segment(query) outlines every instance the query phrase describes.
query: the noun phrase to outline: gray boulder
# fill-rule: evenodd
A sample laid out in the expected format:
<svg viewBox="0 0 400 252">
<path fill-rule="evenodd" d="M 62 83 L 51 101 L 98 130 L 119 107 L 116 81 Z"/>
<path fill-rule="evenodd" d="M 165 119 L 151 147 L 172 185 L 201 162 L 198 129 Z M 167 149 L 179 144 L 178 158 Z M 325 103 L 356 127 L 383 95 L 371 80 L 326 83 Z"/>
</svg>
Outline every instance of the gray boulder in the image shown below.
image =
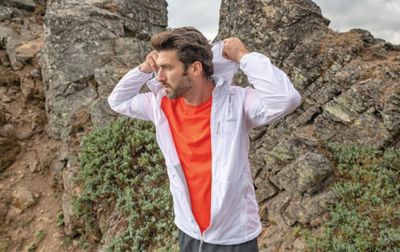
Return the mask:
<svg viewBox="0 0 400 252">
<path fill-rule="evenodd" d="M 80 138 L 94 128 L 104 126 L 112 119 L 116 117 L 116 113 L 112 112 L 106 100 L 111 91 L 122 76 L 129 70 L 143 61 L 146 55 L 150 50 L 149 40 L 152 35 L 165 29 L 167 25 L 167 5 L 164 0 L 142 1 L 119 0 L 115 1 L 81 1 L 75 0 L 65 1 L 48 1 L 44 21 L 45 36 L 44 47 L 40 54 L 40 62 L 46 98 L 46 110 L 49 122 L 46 128 L 47 133 L 63 142 L 54 170 L 55 184 L 63 189 L 62 206 L 66 233 L 71 236 L 76 235 L 83 226 L 80 218 L 73 213 L 73 200 L 81 190 L 76 182 L 76 174 L 79 169 L 78 153 Z M 107 227 L 114 225 L 108 222 L 104 223 L 104 218 L 100 218 L 101 231 L 108 234 Z"/>
<path fill-rule="evenodd" d="M 114 2 L 104 1 L 93 2 L 89 1 L 54 1 L 48 2 L 45 17 L 45 44 L 41 59 L 42 72 L 46 95 L 46 106 L 49 117 L 47 132 L 54 137 L 63 138 L 69 134 L 69 126 L 71 122 L 71 115 L 82 106 L 87 106 L 104 94 L 103 89 L 110 90 L 116 82 L 107 82 L 108 89 L 102 85 L 98 91 L 99 73 L 95 76 L 100 69 L 108 65 L 128 68 L 132 68 L 132 60 L 121 60 L 125 54 L 128 58 L 138 60 L 138 56 L 146 52 L 141 44 L 143 40 L 148 40 L 152 34 L 160 31 L 166 27 L 166 15 L 160 15 L 166 12 L 166 4 L 163 0 L 139 3 L 126 0 Z M 126 37 L 130 37 L 126 43 L 131 45 L 121 45 Z M 121 48 L 129 51 L 121 52 Z"/>
</svg>

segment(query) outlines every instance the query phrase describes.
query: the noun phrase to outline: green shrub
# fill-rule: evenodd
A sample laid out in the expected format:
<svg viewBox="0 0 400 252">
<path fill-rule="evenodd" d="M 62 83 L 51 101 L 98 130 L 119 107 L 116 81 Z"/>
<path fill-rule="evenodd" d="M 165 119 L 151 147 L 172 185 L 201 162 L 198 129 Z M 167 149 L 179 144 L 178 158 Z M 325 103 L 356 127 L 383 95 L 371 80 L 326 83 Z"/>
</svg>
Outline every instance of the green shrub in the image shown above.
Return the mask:
<svg viewBox="0 0 400 252">
<path fill-rule="evenodd" d="M 116 210 L 124 217 L 126 225 L 123 230 L 119 230 L 110 244 L 106 244 L 106 251 L 145 251 L 150 247 L 165 251 L 171 250 L 176 242 L 177 233 L 173 220 L 172 203 L 164 160 L 155 140 L 154 127 L 149 123 L 133 120 L 121 119 L 111 123 L 106 127 L 95 130 L 82 139 L 79 157 L 81 168 L 78 174 L 78 178 L 83 187 L 83 192 L 77 199 L 75 203 L 75 212 L 84 222 L 86 228 L 82 232 L 84 237 L 90 237 L 96 228 L 98 222 L 97 217 L 100 210 L 110 213 Z"/>
<path fill-rule="evenodd" d="M 340 201 L 329 210 L 331 218 L 323 227 L 325 231 L 321 237 L 308 237 L 308 247 L 313 251 L 400 251 L 400 149 L 377 150 L 371 147 L 359 146 L 342 147 L 338 145 L 331 146 L 333 155 L 337 163 L 337 182 L 334 186 L 334 190 L 340 197 Z"/>
<path fill-rule="evenodd" d="M 36 232 L 35 231 L 35 235 L 34 233 L 35 238 L 39 241 L 43 240 L 46 235 L 45 231 L 44 230 L 40 230 Z"/>
<path fill-rule="evenodd" d="M 59 211 L 56 216 L 55 221 L 56 221 L 56 225 L 59 227 L 64 226 L 64 216 L 62 211 Z"/>
</svg>

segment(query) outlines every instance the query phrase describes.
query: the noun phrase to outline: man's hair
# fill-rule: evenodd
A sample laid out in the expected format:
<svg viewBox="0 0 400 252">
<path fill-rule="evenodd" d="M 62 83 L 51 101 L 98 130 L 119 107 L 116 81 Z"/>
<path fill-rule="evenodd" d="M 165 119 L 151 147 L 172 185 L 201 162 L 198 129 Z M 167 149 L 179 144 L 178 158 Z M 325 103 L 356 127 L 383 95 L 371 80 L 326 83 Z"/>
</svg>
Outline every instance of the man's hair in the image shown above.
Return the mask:
<svg viewBox="0 0 400 252">
<path fill-rule="evenodd" d="M 210 78 L 214 71 L 212 61 L 212 55 L 211 46 L 205 36 L 200 32 L 196 29 L 192 27 L 182 27 L 169 30 L 159 33 L 155 35 L 151 38 L 151 44 L 153 48 L 157 51 L 170 50 L 176 49 L 178 59 L 183 63 L 185 67 L 185 71 L 188 69 L 189 65 L 196 61 L 201 62 L 204 72 L 206 78 Z"/>
</svg>

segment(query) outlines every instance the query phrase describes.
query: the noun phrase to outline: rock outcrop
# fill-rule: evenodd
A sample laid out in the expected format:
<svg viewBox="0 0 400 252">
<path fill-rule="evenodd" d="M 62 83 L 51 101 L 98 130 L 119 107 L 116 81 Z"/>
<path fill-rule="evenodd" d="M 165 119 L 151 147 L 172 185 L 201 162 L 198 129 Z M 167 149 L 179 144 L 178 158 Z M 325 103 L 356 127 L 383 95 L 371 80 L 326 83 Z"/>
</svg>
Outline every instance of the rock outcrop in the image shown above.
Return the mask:
<svg viewBox="0 0 400 252">
<path fill-rule="evenodd" d="M 128 68 L 140 61 L 148 50 L 147 43 L 142 42 L 148 40 L 152 34 L 159 32 L 167 26 L 166 14 L 166 3 L 162 1 L 143 1 L 139 2 L 127 1 L 60 1 L 48 1 L 44 22 L 45 32 L 45 44 L 41 59 L 42 71 L 46 94 L 46 109 L 49 116 L 48 133 L 56 138 L 66 138 L 71 131 L 72 117 L 81 107 L 91 105 L 96 101 L 90 110 L 90 114 L 96 118 L 105 116 L 110 113 L 100 110 L 104 109 L 104 96 L 108 94 L 114 83 L 109 81 L 115 76 L 117 67 Z"/>
<path fill-rule="evenodd" d="M 62 204 L 65 228 L 67 235 L 73 236 L 78 234 L 79 221 L 73 213 L 73 197 L 80 192 L 75 178 L 79 165 L 77 156 L 80 138 L 93 128 L 103 126 L 117 115 L 110 110 L 106 99 L 113 88 L 121 77 L 134 66 L 142 62 L 150 49 L 148 41 L 152 35 L 165 29 L 167 25 L 167 3 L 163 0 L 151 1 L 147 0 L 139 1 L 121 0 L 117 1 L 82 1 L 78 0 L 64 1 L 48 1 L 44 20 L 45 38 L 44 48 L 41 54 L 41 63 L 46 95 L 46 110 L 49 120 L 46 131 L 49 135 L 62 141 L 58 161 L 54 168 L 59 180 L 58 185 L 63 190 Z"/>
<path fill-rule="evenodd" d="M 45 95 L 42 81 L 41 68 L 38 62 L 40 52 L 43 47 L 43 18 L 45 7 L 45 1 L 37 0 L 0 0 L 0 251 L 27 250 L 38 248 L 38 244 L 33 234 L 45 230 L 53 235 L 44 239 L 49 246 L 41 246 L 40 249 L 44 251 L 57 251 L 60 246 L 60 242 L 55 242 L 57 236 L 61 230 L 51 223 L 60 208 L 55 195 L 50 186 L 50 168 L 57 153 L 57 144 L 45 134 L 44 129 L 47 123 L 47 117 L 45 111 Z"/>
<path fill-rule="evenodd" d="M 19 140 L 25 140 L 31 137 L 34 133 L 38 133 L 46 122 L 45 115 L 40 113 L 39 104 L 44 95 L 40 79 L 40 69 L 35 58 L 39 51 L 43 45 L 43 31 L 41 28 L 40 17 L 41 5 L 32 1 L 23 1 L 13 0 L 11 1 L 0 1 L 0 171 L 5 169 L 14 162 L 21 149 Z M 31 120 L 27 130 L 23 131 L 19 130 L 25 122 L 21 120 L 22 114 L 22 109 L 30 109 Z"/>
<path fill-rule="evenodd" d="M 7 213 L 12 205 L 12 192 L 3 187 L 11 183 L 15 186 L 30 178 L 32 174 L 48 173 L 50 168 L 54 188 L 61 193 L 61 205 L 65 233 L 71 237 L 77 234 L 80 223 L 73 214 L 73 196 L 79 193 L 79 188 L 76 182 L 76 172 L 79 167 L 77 156 L 80 138 L 93 128 L 103 126 L 117 115 L 109 109 L 106 99 L 118 80 L 130 69 L 141 62 L 150 49 L 148 41 L 152 35 L 165 29 L 167 25 L 167 3 L 163 0 L 148 0 L 136 1 L 122 0 L 114 1 L 12 0 L 0 1 L 0 148 L 1 152 L 0 171 L 7 170 L 7 176 L 19 176 L 13 180 L 1 180 L 0 195 L 5 199 L 0 202 L 0 220 L 4 219 L 8 226 L 18 226 L 18 218 L 26 218 L 16 215 L 12 220 Z M 0 239 L 0 250 L 28 243 L 25 238 L 12 237 L 14 231 L 3 229 L 0 234 L 11 239 Z M 59 142 L 59 147 L 54 151 L 46 146 L 34 146 L 47 140 L 48 135 Z M 31 210 L 36 207 L 31 207 L 23 213 L 28 216 Z M 47 199 L 41 196 L 40 202 Z M 21 175 L 22 171 L 30 173 Z"/>
<path fill-rule="evenodd" d="M 309 0 L 296 0 L 232 1 L 222 0 L 219 33 L 216 40 L 232 36 L 239 36 L 251 50 L 260 52 L 270 57 L 272 62 L 286 72 L 302 95 L 302 105 L 292 114 L 270 126 L 255 130 L 252 134 L 252 147 L 251 160 L 257 195 L 261 209 L 260 214 L 265 226 L 264 232 L 260 240 L 260 246 L 265 251 L 291 251 L 304 249 L 305 243 L 292 234 L 296 226 L 306 225 L 317 229 L 324 222 L 327 207 L 336 201 L 336 196 L 327 188 L 334 180 L 334 165 L 330 160 L 329 145 L 335 143 L 343 144 L 358 143 L 373 145 L 379 148 L 389 146 L 400 147 L 400 47 L 375 38 L 367 31 L 356 29 L 343 33 L 337 33 L 328 28 L 329 21 L 321 15 L 319 7 Z M 249 85 L 242 74 L 236 77 L 238 85 Z"/>
</svg>

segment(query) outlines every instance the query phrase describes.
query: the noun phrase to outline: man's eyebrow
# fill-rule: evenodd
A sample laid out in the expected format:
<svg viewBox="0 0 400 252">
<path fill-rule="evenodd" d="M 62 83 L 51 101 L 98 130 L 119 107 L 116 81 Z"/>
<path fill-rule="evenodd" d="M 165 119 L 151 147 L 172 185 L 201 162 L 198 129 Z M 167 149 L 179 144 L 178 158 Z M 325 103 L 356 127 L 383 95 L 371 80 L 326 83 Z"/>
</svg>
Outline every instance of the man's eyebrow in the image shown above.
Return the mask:
<svg viewBox="0 0 400 252">
<path fill-rule="evenodd" d="M 160 64 L 159 67 L 172 67 L 172 65 L 170 64 Z"/>
</svg>

